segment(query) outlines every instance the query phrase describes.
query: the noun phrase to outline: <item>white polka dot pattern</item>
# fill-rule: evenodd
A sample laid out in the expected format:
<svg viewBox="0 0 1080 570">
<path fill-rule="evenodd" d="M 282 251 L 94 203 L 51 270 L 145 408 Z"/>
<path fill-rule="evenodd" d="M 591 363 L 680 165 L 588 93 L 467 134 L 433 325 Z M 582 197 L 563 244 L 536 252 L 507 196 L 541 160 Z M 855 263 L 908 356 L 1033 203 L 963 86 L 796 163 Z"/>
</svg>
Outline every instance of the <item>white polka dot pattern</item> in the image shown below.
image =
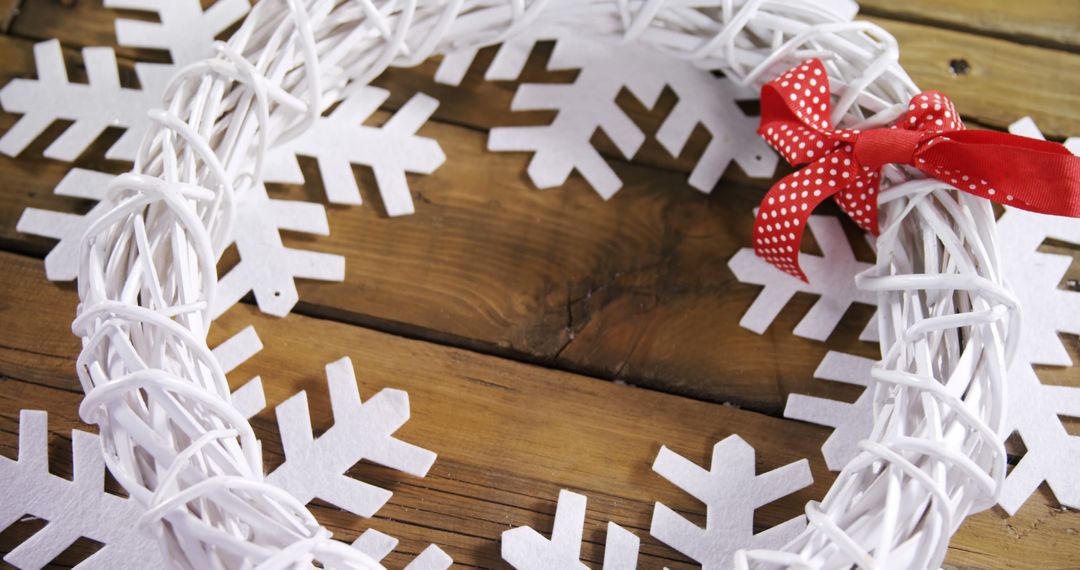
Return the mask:
<svg viewBox="0 0 1080 570">
<path fill-rule="evenodd" d="M 758 133 L 793 165 L 810 163 L 806 167 L 784 178 L 770 190 L 761 204 L 755 225 L 754 248 L 757 254 L 778 268 L 804 281 L 806 277 L 798 265 L 799 247 L 807 218 L 817 205 L 830 196 L 863 229 L 876 235 L 878 231 L 877 199 L 882 165 L 891 162 L 914 162 L 919 149 L 936 143 L 949 131 L 962 130 L 963 126 L 951 102 L 939 92 L 922 93 L 913 99 L 908 111 L 890 128 L 864 132 L 854 129 L 834 129 L 830 119 L 831 95 L 828 76 L 822 63 L 815 59 L 794 68 L 765 86 L 762 93 L 762 122 Z M 920 135 L 885 135 L 899 130 L 920 132 Z M 943 170 L 940 177 L 930 168 L 927 172 L 946 181 L 952 173 Z"/>
</svg>

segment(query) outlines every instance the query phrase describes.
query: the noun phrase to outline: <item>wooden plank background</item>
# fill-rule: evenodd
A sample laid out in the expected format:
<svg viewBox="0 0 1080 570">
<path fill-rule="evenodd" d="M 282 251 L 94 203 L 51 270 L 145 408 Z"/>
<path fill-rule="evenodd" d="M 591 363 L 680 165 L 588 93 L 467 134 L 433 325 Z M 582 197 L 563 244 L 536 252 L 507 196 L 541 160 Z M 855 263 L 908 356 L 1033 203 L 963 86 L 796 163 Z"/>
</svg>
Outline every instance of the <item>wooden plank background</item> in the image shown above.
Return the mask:
<svg viewBox="0 0 1080 570">
<path fill-rule="evenodd" d="M 632 163 L 624 162 L 601 134 L 596 138 L 627 186 L 605 203 L 575 174 L 563 188 L 535 192 L 524 174 L 529 155 L 485 152 L 486 130 L 496 125 L 544 124 L 551 113 L 509 113 L 516 83 L 481 80 L 491 50 L 482 54 L 459 89 L 433 83 L 434 62 L 389 72 L 377 82 L 395 93 L 374 121 L 382 121 L 416 91 L 431 94 L 442 102 L 433 120 L 420 131 L 441 143 L 448 161 L 432 176 L 409 178 L 418 213 L 408 218 L 386 219 L 369 169 L 355 168 L 366 205 L 328 208 L 332 236 L 315 239 L 287 234 L 285 243 L 346 256 L 346 283 L 300 283 L 301 304 L 286 320 L 267 317 L 245 302 L 225 314 L 212 333 L 215 342 L 253 322 L 267 348 L 230 377 L 237 385 L 259 373 L 268 390 L 269 409 L 300 389 L 308 390 L 316 431 L 331 425 L 322 366 L 342 356 L 352 356 L 365 398 L 384 386 L 409 390 L 413 415 L 400 437 L 440 453 L 430 476 L 418 481 L 361 463 L 349 473 L 395 491 L 390 503 L 373 521 L 358 520 L 321 503 L 313 506 L 320 519 L 344 539 L 370 525 L 402 539 L 401 553 L 416 553 L 431 541 L 444 547 L 462 567 L 506 567 L 498 560 L 498 535 L 518 524 L 549 531 L 558 489 L 569 488 L 589 495 L 585 558 L 595 566 L 602 556 L 603 525 L 611 519 L 643 537 L 642 568 L 692 568 L 685 559 L 646 534 L 655 500 L 702 520 L 703 507 L 649 469 L 661 443 L 703 465 L 717 440 L 736 432 L 758 449 L 759 472 L 807 456 L 813 467 L 815 486 L 760 510 L 755 522 L 761 529 L 795 515 L 806 500 L 820 498 L 832 480 L 818 452 L 828 430 L 779 417 L 787 396 L 792 391 L 853 400 L 852 387 L 813 380 L 810 375 L 828 349 L 873 356 L 876 348 L 856 340 L 872 310 L 854 306 L 825 344 L 790 334 L 815 299 L 799 295 L 763 336 L 736 325 L 759 288 L 736 282 L 726 264 L 735 251 L 749 243 L 752 209 L 769 181 L 749 179 L 734 167 L 710 196 L 689 189 L 684 178 L 708 139 L 700 128 L 682 157 L 670 158 L 651 137 L 676 99 L 669 92 L 650 110 L 625 93 L 619 101 L 650 137 Z M 893 2 L 865 1 L 866 15 L 899 37 L 904 65 L 922 87 L 946 90 L 975 127 L 997 128 L 1030 114 L 1052 138 L 1080 133 L 1080 3 L 1073 0 L 993 1 L 957 0 Z M 19 408 L 49 410 L 53 469 L 70 469 L 70 429 L 82 427 L 75 412 L 81 396 L 72 367 L 78 344 L 68 328 L 76 300 L 72 285 L 46 283 L 40 260 L 54 242 L 15 232 L 15 223 L 26 206 L 79 212 L 87 203 L 53 195 L 52 189 L 71 165 L 42 158 L 41 151 L 60 131 L 56 128 L 15 159 L 0 157 L 0 263 L 6 279 L 0 298 L 0 453 L 15 456 Z M 953 541 L 947 563 L 964 568 L 1080 568 L 1079 515 L 1059 507 L 1044 487 L 1013 518 L 995 509 L 970 518 Z M 81 73 L 79 47 L 114 44 L 113 12 L 96 0 L 0 2 L 0 81 L 33 76 L 32 43 L 54 37 L 61 39 L 73 77 Z M 74 163 L 78 166 L 122 173 L 129 165 L 102 158 L 117 134 L 108 132 Z M 275 198 L 323 200 L 317 168 L 305 161 L 306 186 L 274 186 Z M 271 467 L 282 460 L 272 410 L 254 419 Z M 544 70 L 550 45 L 535 51 L 522 80 L 566 81 L 574 74 Z M 125 81 L 131 81 L 133 60 L 161 59 L 163 54 L 122 48 L 118 52 Z M 1046 382 L 1080 386 L 1077 369 L 1043 369 L 1039 373 Z M 0 551 L 7 551 L 33 529 L 26 525 L 0 534 Z M 93 548 L 81 542 L 55 562 L 70 566 Z M 1080 263 L 1074 263 L 1063 286 L 1077 287 Z M 1069 353 L 1080 359 L 1080 339 L 1065 337 Z M 0 133 L 18 118 L 1 114 Z M 857 256 L 870 260 L 869 248 L 858 247 Z M 397 554 L 389 563 L 396 568 L 407 558 Z"/>
</svg>

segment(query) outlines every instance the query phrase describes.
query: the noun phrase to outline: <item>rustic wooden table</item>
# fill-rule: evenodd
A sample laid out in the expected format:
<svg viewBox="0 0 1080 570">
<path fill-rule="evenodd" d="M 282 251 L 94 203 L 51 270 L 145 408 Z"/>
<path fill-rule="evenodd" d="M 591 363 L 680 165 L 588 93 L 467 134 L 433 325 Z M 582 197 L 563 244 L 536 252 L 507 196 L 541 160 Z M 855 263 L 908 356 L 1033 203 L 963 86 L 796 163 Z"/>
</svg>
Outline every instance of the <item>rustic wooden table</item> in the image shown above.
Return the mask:
<svg viewBox="0 0 1080 570">
<path fill-rule="evenodd" d="M 347 257 L 345 283 L 301 283 L 301 303 L 285 320 L 265 316 L 248 301 L 227 312 L 213 330 L 213 344 L 253 322 L 267 348 L 230 376 L 235 386 L 257 374 L 264 378 L 269 407 L 253 420 L 271 465 L 282 461 L 272 406 L 301 389 L 307 390 L 317 432 L 331 424 L 322 365 L 347 354 L 356 363 L 363 397 L 385 386 L 408 390 L 413 418 L 400 432 L 402 438 L 440 454 L 428 478 L 419 481 L 361 463 L 349 473 L 393 490 L 396 495 L 373 521 L 360 520 L 315 501 L 314 511 L 338 536 L 350 539 L 368 524 L 402 539 L 400 553 L 416 553 L 428 543 L 442 544 L 460 566 L 500 567 L 499 533 L 522 524 L 549 531 L 559 488 L 578 490 L 589 496 L 584 555 L 595 565 L 600 558 L 606 520 L 615 521 L 643 537 L 641 568 L 692 568 L 688 561 L 647 534 L 655 500 L 701 519 L 703 507 L 649 469 L 661 443 L 704 465 L 714 442 L 736 432 L 758 449 L 758 472 L 808 457 L 815 485 L 759 510 L 755 522 L 763 528 L 796 515 L 807 500 L 820 499 L 833 480 L 818 451 L 828 430 L 781 417 L 786 396 L 794 392 L 853 399 L 852 387 L 812 380 L 813 369 L 829 349 L 874 356 L 874 347 L 856 340 L 872 309 L 854 306 L 824 344 L 790 334 L 814 299 L 800 294 L 763 336 L 737 326 L 759 288 L 737 283 L 725 264 L 750 238 L 751 210 L 768 182 L 748 179 L 734 167 L 709 197 L 687 187 L 685 172 L 708 138 L 702 129 L 680 159 L 670 159 L 651 136 L 633 163 L 610 159 L 627 186 L 607 203 L 575 176 L 560 190 L 535 191 L 524 175 L 529 155 L 485 153 L 486 130 L 494 125 L 539 124 L 551 119 L 547 113 L 509 113 L 514 83 L 481 81 L 486 52 L 457 90 L 432 82 L 433 64 L 390 72 L 377 82 L 395 93 L 384 109 L 390 112 L 418 90 L 436 96 L 442 104 L 422 133 L 437 138 L 449 159 L 434 175 L 410 178 L 417 214 L 392 220 L 383 214 L 370 171 L 357 167 L 366 206 L 329 208 L 330 238 L 287 236 L 285 241 Z M 997 129 L 1030 114 L 1051 138 L 1080 133 L 1080 2 L 1073 0 L 869 0 L 863 14 L 898 36 L 904 64 L 920 86 L 949 92 L 973 127 Z M 48 410 L 53 471 L 70 470 L 70 429 L 86 429 L 75 413 L 81 397 L 72 361 L 80 346 L 68 327 L 77 303 L 73 285 L 46 282 L 41 259 L 55 242 L 15 232 L 16 221 L 26 206 L 85 212 L 88 204 L 51 193 L 71 164 L 42 158 L 42 149 L 60 132 L 57 125 L 16 159 L 0 157 L 0 449 L 15 456 L 20 408 Z M 1060 508 L 1045 486 L 1011 519 L 997 508 L 970 518 L 954 538 L 947 563 L 952 568 L 1080 568 L 1080 514 Z M 36 41 L 59 37 L 73 78 L 82 72 L 79 47 L 114 44 L 113 13 L 94 0 L 0 0 L 0 82 L 35 75 L 31 47 Z M 650 111 L 627 95 L 619 100 L 650 135 L 675 101 L 670 92 Z M 103 158 L 117 134 L 110 131 L 74 163 L 78 166 L 120 173 L 130 166 Z M 323 199 L 315 164 L 304 163 L 308 186 L 273 186 L 275 197 Z M 523 79 L 564 81 L 569 74 L 544 71 L 548 50 L 537 50 Z M 5 552 L 41 525 L 30 521 L 0 534 L 0 549 Z M 1080 368 L 1040 370 L 1046 382 L 1080 386 Z M 125 81 L 133 80 L 132 59 L 161 59 L 163 54 L 120 48 Z M 71 566 L 94 549 L 82 540 L 54 562 Z M 1074 361 L 1080 362 L 1080 341 L 1064 338 Z M 1074 262 L 1064 287 L 1076 287 L 1080 265 Z M 0 131 L 10 128 L 17 116 L 2 114 Z M 602 134 L 596 136 L 611 157 L 617 155 Z M 388 561 L 394 568 L 405 559 L 399 552 Z"/>
</svg>

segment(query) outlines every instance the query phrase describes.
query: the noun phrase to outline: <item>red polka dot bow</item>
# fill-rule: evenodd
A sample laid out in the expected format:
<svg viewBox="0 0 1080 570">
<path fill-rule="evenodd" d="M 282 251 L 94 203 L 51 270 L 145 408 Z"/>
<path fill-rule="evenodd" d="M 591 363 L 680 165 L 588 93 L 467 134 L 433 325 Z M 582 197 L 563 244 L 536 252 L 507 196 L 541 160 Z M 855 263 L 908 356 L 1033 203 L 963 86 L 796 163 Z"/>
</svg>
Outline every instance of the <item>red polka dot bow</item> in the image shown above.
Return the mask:
<svg viewBox="0 0 1080 570">
<path fill-rule="evenodd" d="M 755 223 L 754 252 L 780 269 L 804 281 L 808 280 L 798 264 L 799 245 L 811 211 L 830 195 L 862 229 L 878 234 L 877 198 L 883 165 L 889 164 L 907 165 L 971 194 L 1036 212 L 1080 217 L 1080 157 L 1073 156 L 1063 145 L 998 132 L 966 131 L 951 101 L 936 90 L 914 96 L 906 112 L 891 127 L 866 130 L 834 129 L 830 120 L 831 98 L 828 76 L 822 63 L 815 58 L 764 85 L 761 97 L 762 118 L 758 133 L 793 165 L 809 164 L 772 187 L 761 204 Z"/>
</svg>

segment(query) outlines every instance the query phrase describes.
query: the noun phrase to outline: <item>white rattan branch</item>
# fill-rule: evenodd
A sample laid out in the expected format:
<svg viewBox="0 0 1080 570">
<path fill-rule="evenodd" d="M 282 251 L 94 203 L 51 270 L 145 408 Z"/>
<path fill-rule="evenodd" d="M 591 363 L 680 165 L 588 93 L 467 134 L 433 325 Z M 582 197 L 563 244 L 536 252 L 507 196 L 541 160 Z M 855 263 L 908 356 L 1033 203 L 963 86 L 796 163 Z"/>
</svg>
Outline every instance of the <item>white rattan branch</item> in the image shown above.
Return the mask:
<svg viewBox="0 0 1080 570">
<path fill-rule="evenodd" d="M 179 567 L 290 567 L 318 562 L 327 567 L 379 568 L 379 564 L 329 537 L 302 504 L 263 481 L 261 450 L 248 422 L 231 407 L 225 378 L 205 345 L 218 257 L 228 243 L 238 197 L 258 182 L 266 148 L 303 131 L 328 106 L 392 65 L 413 65 L 437 53 L 492 44 L 541 18 L 575 23 L 585 32 L 638 41 L 757 86 L 809 57 L 824 59 L 836 94 L 834 122 L 858 129 L 887 123 L 903 112 L 917 89 L 897 63 L 898 50 L 891 36 L 871 23 L 842 21 L 822 2 L 804 0 L 262 0 L 215 58 L 186 68 L 175 78 L 132 171 L 112 184 L 119 205 L 87 231 L 79 274 L 80 310 L 73 328 L 85 341 L 77 366 L 84 390 L 83 418 L 99 424 L 109 469 L 135 499 L 146 506 L 145 522 L 160 538 L 169 558 Z M 808 504 L 809 529 L 783 552 L 748 552 L 738 561 L 806 567 L 937 567 L 950 537 L 966 515 L 991 504 L 1005 471 L 1001 432 L 1005 360 L 1016 339 L 1015 300 L 1002 284 L 991 205 L 903 169 L 889 168 L 881 197 L 884 231 L 878 242 L 878 264 L 858 280 L 861 287 L 878 291 L 883 360 L 877 371 L 877 423 L 863 454 L 849 464 L 821 505 Z"/>
</svg>

